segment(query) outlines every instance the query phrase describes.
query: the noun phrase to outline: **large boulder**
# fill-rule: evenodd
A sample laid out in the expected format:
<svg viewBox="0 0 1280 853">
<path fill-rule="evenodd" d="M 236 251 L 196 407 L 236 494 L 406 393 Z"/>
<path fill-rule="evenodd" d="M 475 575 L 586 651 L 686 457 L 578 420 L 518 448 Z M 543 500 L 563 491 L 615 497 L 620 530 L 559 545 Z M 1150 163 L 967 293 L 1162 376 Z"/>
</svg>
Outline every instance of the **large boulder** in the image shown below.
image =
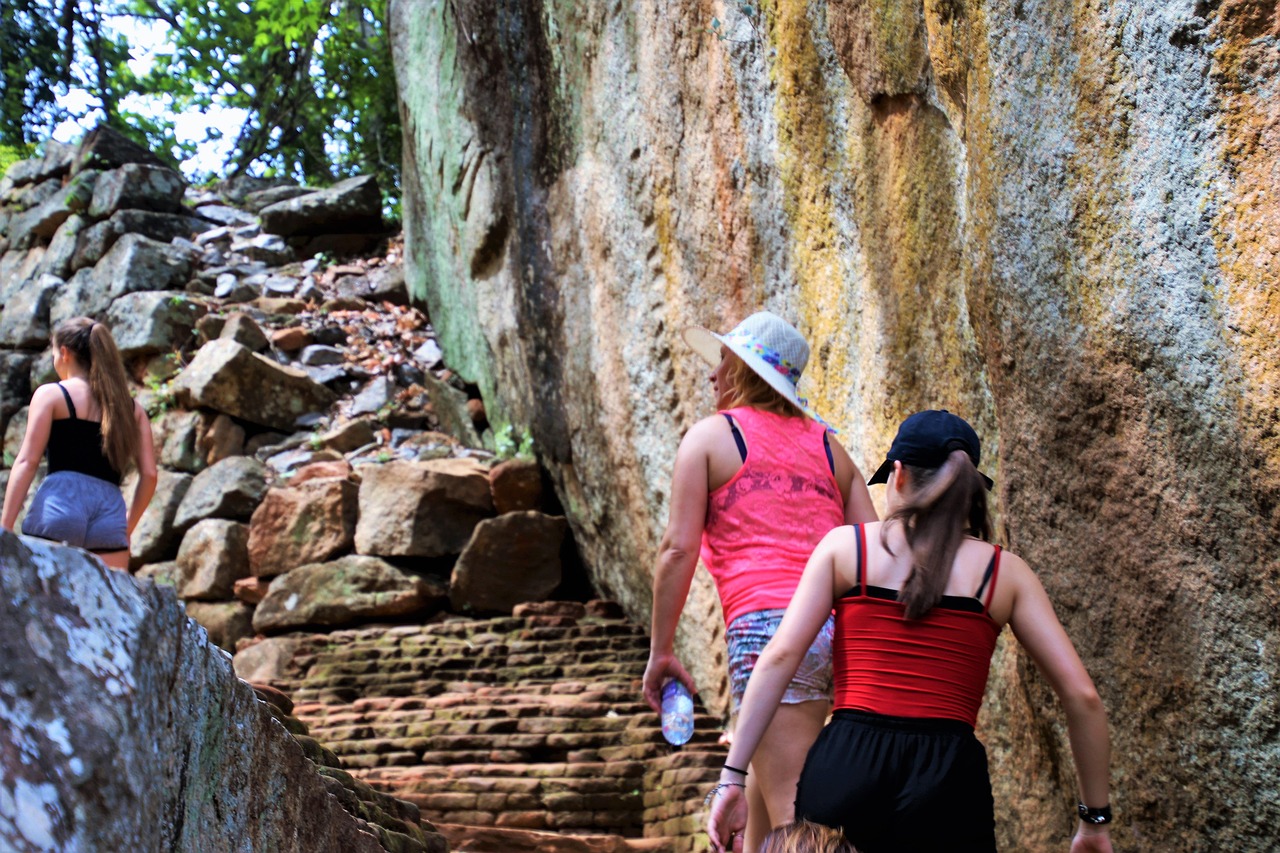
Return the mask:
<svg viewBox="0 0 1280 853">
<path fill-rule="evenodd" d="M 98 172 L 88 171 L 77 175 L 58 191 L 38 204 L 12 218 L 8 226 L 8 237 L 12 248 L 24 248 L 35 240 L 52 238 L 59 227 L 73 214 L 85 212 L 92 196 Z"/>
<path fill-rule="evenodd" d="M 25 851 L 270 850 L 285 853 L 384 853 L 378 831 L 345 811 L 298 744 L 234 672 L 228 657 L 188 618 L 171 590 L 109 569 L 83 551 L 0 532 L 0 752 L 0 849 Z"/>
<path fill-rule="evenodd" d="M 351 555 L 332 562 L 302 566 L 278 577 L 273 581 L 266 597 L 255 609 L 253 624 L 256 631 L 270 633 L 313 627 L 331 628 L 377 620 L 398 619 L 421 614 L 446 602 L 442 586 L 434 586 L 419 576 L 403 571 L 377 557 Z"/>
<path fill-rule="evenodd" d="M 77 237 L 76 249 L 72 259 L 71 268 L 75 270 L 95 264 L 110 251 L 121 237 L 127 234 L 136 234 L 161 243 L 169 243 L 178 238 L 189 238 L 211 228 L 209 222 L 183 214 L 129 209 L 115 211 L 109 219 L 94 224 L 81 230 Z"/>
<path fill-rule="evenodd" d="M 268 577 L 287 572 L 301 565 L 323 562 L 353 549 L 358 507 L 358 486 L 346 477 L 324 477 L 269 490 L 251 518 L 248 549 L 251 572 L 254 576 Z"/>
<path fill-rule="evenodd" d="M 73 174 L 86 169 L 109 170 L 133 163 L 155 166 L 164 166 L 163 161 L 149 149 L 135 142 L 113 127 L 103 124 L 86 134 L 82 139 L 73 159 L 71 167 Z"/>
<path fill-rule="evenodd" d="M 13 186 L 18 186 L 45 181 L 49 179 L 62 177 L 70 168 L 77 150 L 75 145 L 49 139 L 44 144 L 44 151 L 41 157 L 17 161 L 11 164 L 4 173 L 4 179 Z"/>
<path fill-rule="evenodd" d="M 292 429 L 301 415 L 325 410 L 335 399 L 333 392 L 300 371 L 277 363 L 253 352 L 232 340 L 218 339 L 203 346 L 192 361 L 173 383 L 174 392 L 180 402 L 189 407 L 204 406 L 253 423 L 284 430 Z"/>
<path fill-rule="evenodd" d="M 129 293 L 177 289 L 186 283 L 192 267 L 192 255 L 180 247 L 159 242 L 138 234 L 124 234 L 95 266 L 78 269 L 57 296 L 51 308 L 51 322 L 54 326 L 66 319 L 77 316 L 102 316 L 115 300 Z"/>
<path fill-rule="evenodd" d="M 144 291 L 124 295 L 113 301 L 106 317 L 122 356 L 127 359 L 153 354 L 187 346 L 196 323 L 208 310 L 205 305 L 180 294 L 165 292 Z"/>
<path fill-rule="evenodd" d="M 493 514 L 492 502 L 485 469 L 472 459 L 456 458 L 421 462 L 399 461 L 361 467 L 362 479 L 359 491 L 359 518 L 356 529 L 355 543 L 358 553 L 385 556 L 419 556 L 432 557 L 460 553 L 469 540 L 477 523 Z"/>
<path fill-rule="evenodd" d="M 536 511 L 519 511 L 480 521 L 475 528 L 470 541 L 455 564 L 450 583 L 449 596 L 454 609 L 463 612 L 510 612 L 519 603 L 547 600 L 563 581 L 561 554 L 567 530 L 565 517 L 548 516 Z"/>
<path fill-rule="evenodd" d="M 264 232 L 286 236 L 375 231 L 381 229 L 381 197 L 375 177 L 360 176 L 341 181 L 328 188 L 274 203 L 258 212 Z"/>
<path fill-rule="evenodd" d="M 107 218 L 120 209 L 133 209 L 172 213 L 179 212 L 186 183 L 181 174 L 174 170 L 165 167 L 135 163 L 131 163 L 103 173 L 99 176 L 88 207 L 88 215 L 94 219 Z"/>
<path fill-rule="evenodd" d="M 29 379 L 33 356 L 29 353 L 4 349 L 0 349 L 0 434 L 2 434 L 5 421 L 11 416 L 26 405 L 33 391 Z"/>
<path fill-rule="evenodd" d="M 251 457 L 237 456 L 223 460 L 201 471 L 192 481 L 174 517 L 174 526 L 184 533 L 194 524 L 204 519 L 215 518 L 248 521 L 268 489 L 269 468 Z"/>
<path fill-rule="evenodd" d="M 78 268 L 74 263 L 81 233 L 88 227 L 90 221 L 87 217 L 77 214 L 72 214 L 56 230 L 38 267 L 37 272 L 50 274 L 66 279 Z"/>
<path fill-rule="evenodd" d="M 182 573 L 177 592 L 182 598 L 192 600 L 228 600 L 232 598 L 234 582 L 248 575 L 248 526 L 242 523 L 220 518 L 208 518 L 195 524 L 184 535 L 176 558 Z"/>
<path fill-rule="evenodd" d="M 155 493 L 133 533 L 130 544 L 130 565 L 135 568 L 150 563 L 154 563 L 171 558 L 176 554 L 183 532 L 174 524 L 177 512 L 193 480 L 191 475 L 160 468 Z"/>
<path fill-rule="evenodd" d="M 0 345 L 19 348 L 40 348 L 50 341 L 52 307 L 56 298 L 64 286 L 64 282 L 53 275 L 44 275 L 20 289 L 0 310 Z"/>
</svg>

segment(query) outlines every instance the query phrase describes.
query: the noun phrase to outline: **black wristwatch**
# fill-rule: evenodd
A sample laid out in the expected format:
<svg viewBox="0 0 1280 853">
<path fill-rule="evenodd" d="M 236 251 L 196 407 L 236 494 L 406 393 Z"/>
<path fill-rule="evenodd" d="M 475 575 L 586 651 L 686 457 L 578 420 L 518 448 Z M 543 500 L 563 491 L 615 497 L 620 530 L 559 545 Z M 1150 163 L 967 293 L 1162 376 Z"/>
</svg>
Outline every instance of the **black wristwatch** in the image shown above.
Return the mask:
<svg viewBox="0 0 1280 853">
<path fill-rule="evenodd" d="M 1086 823 L 1094 825 L 1105 825 L 1112 822 L 1112 811 L 1109 804 L 1105 806 L 1097 808 L 1088 807 L 1081 802 L 1078 805 L 1078 813 L 1080 820 Z"/>
</svg>

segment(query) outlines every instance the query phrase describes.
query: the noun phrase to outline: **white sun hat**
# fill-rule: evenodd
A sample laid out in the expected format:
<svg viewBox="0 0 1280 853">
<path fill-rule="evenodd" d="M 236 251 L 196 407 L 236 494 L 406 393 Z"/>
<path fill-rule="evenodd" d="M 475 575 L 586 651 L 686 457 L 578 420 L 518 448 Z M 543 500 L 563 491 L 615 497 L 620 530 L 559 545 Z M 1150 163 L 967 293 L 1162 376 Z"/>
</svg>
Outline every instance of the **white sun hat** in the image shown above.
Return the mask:
<svg viewBox="0 0 1280 853">
<path fill-rule="evenodd" d="M 729 332 L 722 335 L 700 326 L 689 327 L 683 333 L 685 340 L 705 362 L 713 366 L 721 362 L 721 346 L 726 347 L 744 361 L 746 365 L 786 399 L 819 422 L 826 424 L 810 407 L 807 400 L 797 394 L 797 384 L 809 359 L 810 347 L 796 328 L 768 310 L 750 315 Z"/>
</svg>

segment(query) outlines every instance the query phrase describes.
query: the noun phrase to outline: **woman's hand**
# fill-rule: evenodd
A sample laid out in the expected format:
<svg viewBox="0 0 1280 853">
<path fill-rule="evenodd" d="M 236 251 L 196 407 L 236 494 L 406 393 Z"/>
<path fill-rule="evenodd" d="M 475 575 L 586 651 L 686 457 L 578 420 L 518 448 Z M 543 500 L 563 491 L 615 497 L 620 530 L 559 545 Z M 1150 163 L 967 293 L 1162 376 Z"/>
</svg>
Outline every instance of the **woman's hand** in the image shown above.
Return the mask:
<svg viewBox="0 0 1280 853">
<path fill-rule="evenodd" d="M 674 679 L 681 682 L 688 688 L 691 695 L 696 695 L 697 689 L 693 679 L 677 658 L 672 654 L 656 654 L 652 652 L 643 677 L 643 687 L 645 699 L 655 712 L 661 714 L 661 696 L 663 687 L 668 679 Z"/>
<path fill-rule="evenodd" d="M 1113 849 L 1111 843 L 1107 827 L 1081 823 L 1071 844 L 1070 853 L 1112 853 Z"/>
<path fill-rule="evenodd" d="M 707 819 L 707 828 L 712 850 L 718 853 L 729 853 L 735 849 L 736 836 L 743 832 L 746 825 L 747 813 L 745 787 L 740 783 L 729 783 L 721 782 L 713 789 L 708 798 L 710 808 Z"/>
</svg>

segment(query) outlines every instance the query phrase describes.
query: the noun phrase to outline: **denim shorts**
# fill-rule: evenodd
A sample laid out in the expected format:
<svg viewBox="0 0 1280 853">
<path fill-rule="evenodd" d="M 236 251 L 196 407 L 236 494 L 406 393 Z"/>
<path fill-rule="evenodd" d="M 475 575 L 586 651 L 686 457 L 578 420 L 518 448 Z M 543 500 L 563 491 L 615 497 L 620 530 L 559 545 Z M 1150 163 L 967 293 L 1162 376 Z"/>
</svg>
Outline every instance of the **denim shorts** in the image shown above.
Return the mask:
<svg viewBox="0 0 1280 853">
<path fill-rule="evenodd" d="M 726 629 L 726 639 L 728 646 L 730 685 L 734 714 L 738 712 L 751 673 L 761 653 L 778 628 L 785 610 L 780 608 L 746 613 L 736 618 Z M 816 700 L 830 701 L 832 696 L 832 643 L 834 631 L 834 617 L 829 617 L 820 630 L 812 645 L 802 660 L 781 701 L 785 704 L 795 704 Z"/>
<path fill-rule="evenodd" d="M 38 489 L 22 525 L 22 534 L 65 543 L 93 551 L 123 551 L 129 548 L 126 507 L 119 487 L 107 481 L 74 471 L 58 471 L 47 476 Z"/>
</svg>

